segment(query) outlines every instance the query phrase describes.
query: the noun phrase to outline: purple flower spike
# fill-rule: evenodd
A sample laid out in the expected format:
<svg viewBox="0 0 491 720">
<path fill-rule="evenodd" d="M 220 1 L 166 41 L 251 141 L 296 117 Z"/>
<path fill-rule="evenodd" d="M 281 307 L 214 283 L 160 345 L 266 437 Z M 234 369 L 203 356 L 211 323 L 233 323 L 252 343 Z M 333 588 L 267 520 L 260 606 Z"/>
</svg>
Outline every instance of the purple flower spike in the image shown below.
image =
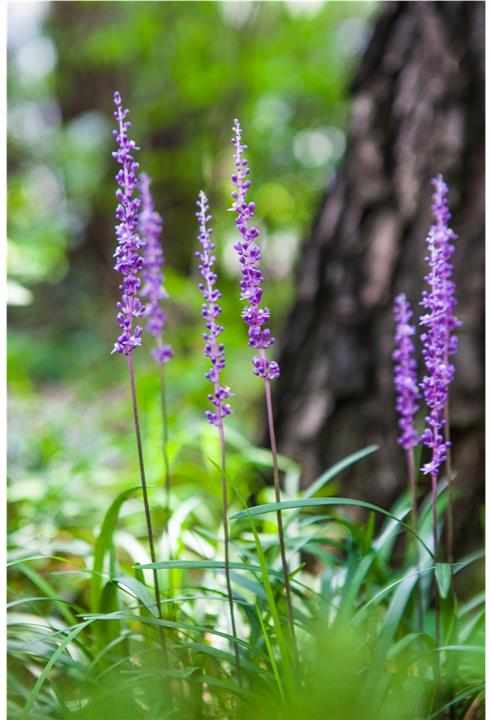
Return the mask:
<svg viewBox="0 0 491 720">
<path fill-rule="evenodd" d="M 160 240 L 163 222 L 161 216 L 156 210 L 150 189 L 151 179 L 143 172 L 140 176 L 140 187 L 142 199 L 142 208 L 140 214 L 140 231 L 145 244 L 143 260 L 142 276 L 145 282 L 140 294 L 142 298 L 149 298 L 144 312 L 148 318 L 147 325 L 147 332 L 156 338 L 157 347 L 151 350 L 150 354 L 158 364 L 164 364 L 172 358 L 174 353 L 170 345 L 163 345 L 163 335 L 167 320 L 166 314 L 162 306 L 162 301 L 169 297 L 163 286 L 164 280 L 163 270 L 164 258 L 162 246 Z"/>
<path fill-rule="evenodd" d="M 224 328 L 216 321 L 222 311 L 218 303 L 222 295 L 215 285 L 217 276 L 213 269 L 216 260 L 213 254 L 215 246 L 211 239 L 212 229 L 207 227 L 207 223 L 212 219 L 208 213 L 209 205 L 205 192 L 200 191 L 198 204 L 199 211 L 195 214 L 199 222 L 199 232 L 198 239 L 202 247 L 202 251 L 197 251 L 196 256 L 200 261 L 199 270 L 205 282 L 198 285 L 205 301 L 202 307 L 202 316 L 205 321 L 206 332 L 202 335 L 205 341 L 204 355 L 210 359 L 212 367 L 206 374 L 206 379 L 214 384 L 214 392 L 209 394 L 208 398 L 214 407 L 215 411 L 206 411 L 205 415 L 210 423 L 221 428 L 223 424 L 223 418 L 232 412 L 231 407 L 226 401 L 231 394 L 230 388 L 220 386 L 220 372 L 225 366 L 224 348 L 223 344 L 217 341 Z"/>
<path fill-rule="evenodd" d="M 133 327 L 133 319 L 143 316 L 145 309 L 138 297 L 140 286 L 139 276 L 143 262 L 140 252 L 144 244 L 137 232 L 140 200 L 133 197 L 137 181 L 138 164 L 131 153 L 139 149 L 133 140 L 129 139 L 127 133 L 132 124 L 126 120 L 130 110 L 122 108 L 122 101 L 119 92 L 114 92 L 114 101 L 116 108 L 114 115 L 118 123 L 118 129 L 112 132 L 119 149 L 111 154 L 121 166 L 116 176 L 116 181 L 119 187 L 116 191 L 117 206 L 116 213 L 116 233 L 118 245 L 114 254 L 116 271 L 122 274 L 123 280 L 119 288 L 122 294 L 121 299 L 117 304 L 118 310 L 117 318 L 122 331 L 115 344 L 112 352 L 116 352 L 129 356 L 134 348 L 141 345 L 142 328 L 138 326 Z"/>
<path fill-rule="evenodd" d="M 415 327 L 409 323 L 413 315 L 405 294 L 401 293 L 395 298 L 394 309 L 394 315 L 396 327 L 395 332 L 395 349 L 393 353 L 394 364 L 394 383 L 396 394 L 396 409 L 399 415 L 398 423 L 401 430 L 398 442 L 404 449 L 409 450 L 418 444 L 419 438 L 414 426 L 414 417 L 418 410 L 418 400 L 420 396 L 416 372 L 417 364 L 414 358 L 415 350 L 412 338 L 415 334 Z"/>
<path fill-rule="evenodd" d="M 232 181 L 237 190 L 232 193 L 234 201 L 232 209 L 237 213 L 236 224 L 242 238 L 233 246 L 239 256 L 242 274 L 241 286 L 241 300 L 245 300 L 248 304 L 243 308 L 242 316 L 248 327 L 249 345 L 259 350 L 259 355 L 252 359 L 255 374 L 269 380 L 278 379 L 280 372 L 278 363 L 267 359 L 265 350 L 275 342 L 269 329 L 263 327 L 269 320 L 271 311 L 266 307 L 261 307 L 263 291 L 262 286 L 263 276 L 258 267 L 261 257 L 261 250 L 255 241 L 260 236 L 260 231 L 249 224 L 253 217 L 255 209 L 255 203 L 247 201 L 247 192 L 251 184 L 249 177 L 250 171 L 247 160 L 243 155 L 248 146 L 242 144 L 242 131 L 238 119 L 234 121 L 234 130 L 235 136 L 232 140 L 235 150 L 234 156 L 235 168 L 235 173 L 232 177 Z"/>
<path fill-rule="evenodd" d="M 456 304 L 455 285 L 452 280 L 453 268 L 451 261 L 454 250 L 453 242 L 458 236 L 447 226 L 451 216 L 448 209 L 447 198 L 448 188 L 440 174 L 432 182 L 434 188 L 432 212 L 436 223 L 431 226 L 427 239 L 428 255 L 425 259 L 430 270 L 425 279 L 430 289 L 423 291 L 421 304 L 428 312 L 420 318 L 420 325 L 426 329 L 421 335 L 426 372 L 421 385 L 426 403 L 429 409 L 423 439 L 424 444 L 431 448 L 433 452 L 431 461 L 422 467 L 422 472 L 436 477 L 441 465 L 447 458 L 447 451 L 451 444 L 444 439 L 445 409 L 448 397 L 448 387 L 454 376 L 454 366 L 449 361 L 449 356 L 457 351 L 457 338 L 453 333 L 461 324 L 454 314 Z"/>
</svg>

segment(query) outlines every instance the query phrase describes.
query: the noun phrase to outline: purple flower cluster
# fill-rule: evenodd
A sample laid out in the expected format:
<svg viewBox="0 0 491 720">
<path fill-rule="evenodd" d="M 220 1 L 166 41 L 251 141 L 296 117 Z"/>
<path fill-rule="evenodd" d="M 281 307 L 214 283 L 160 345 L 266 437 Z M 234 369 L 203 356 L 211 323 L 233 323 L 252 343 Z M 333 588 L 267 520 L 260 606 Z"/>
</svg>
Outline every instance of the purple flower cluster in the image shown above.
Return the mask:
<svg viewBox="0 0 491 720">
<path fill-rule="evenodd" d="M 432 449 L 432 460 L 422 467 L 422 472 L 436 476 L 442 463 L 446 460 L 450 443 L 444 440 L 445 408 L 448 397 L 448 387 L 454 376 L 454 366 L 449 361 L 449 356 L 457 351 L 457 339 L 454 332 L 461 324 L 454 314 L 456 304 L 455 285 L 452 280 L 453 268 L 451 261 L 454 250 L 453 242 L 457 235 L 447 226 L 451 216 L 448 209 L 447 198 L 448 188 L 440 174 L 432 182 L 434 189 L 432 209 L 435 223 L 431 226 L 427 240 L 428 255 L 425 259 L 429 267 L 429 273 L 424 277 L 430 289 L 423 291 L 421 304 L 428 312 L 420 318 L 420 325 L 426 329 L 421 335 L 426 373 L 421 384 L 426 404 L 429 409 L 423 439 L 424 444 Z"/>
<path fill-rule="evenodd" d="M 242 316 L 248 327 L 249 345 L 259 350 L 259 355 L 253 358 L 254 373 L 270 381 L 279 378 L 280 371 L 277 362 L 267 360 L 265 350 L 275 342 L 269 329 L 263 327 L 269 320 L 271 311 L 266 307 L 261 307 L 263 291 L 262 287 L 263 277 L 258 265 L 261 259 L 261 251 L 255 240 L 261 235 L 259 230 L 249 224 L 253 217 L 255 209 L 255 203 L 247 201 L 247 192 L 251 184 L 249 177 L 250 171 L 247 160 L 242 154 L 247 150 L 247 146 L 242 144 L 242 132 L 239 121 L 235 119 L 234 128 L 235 137 L 231 140 L 235 148 L 234 159 L 236 172 L 232 177 L 232 181 L 237 190 L 232 193 L 234 201 L 232 209 L 237 213 L 236 224 L 242 238 L 233 245 L 238 254 L 241 265 L 242 279 L 240 284 L 241 290 L 241 299 L 246 301 L 247 305 L 242 312 Z"/>
<path fill-rule="evenodd" d="M 163 345 L 163 333 L 167 321 L 166 314 L 162 306 L 162 301 L 168 297 L 163 285 L 164 279 L 163 273 L 164 257 L 160 238 L 162 231 L 162 218 L 156 210 L 150 189 L 151 179 L 144 172 L 140 176 L 140 188 L 142 200 L 142 208 L 140 214 L 140 229 L 142 238 L 145 244 L 142 273 L 144 283 L 140 294 L 142 298 L 148 298 L 144 312 L 148 318 L 146 331 L 156 338 L 157 347 L 149 352 L 158 364 L 164 364 L 172 358 L 173 352 L 171 345 Z"/>
<path fill-rule="evenodd" d="M 222 310 L 218 304 L 222 294 L 215 286 L 217 276 L 213 269 L 216 260 L 213 254 L 215 246 L 211 239 L 212 230 L 206 226 L 212 216 L 208 214 L 209 206 L 205 193 L 201 190 L 197 204 L 200 210 L 196 213 L 199 223 L 199 232 L 198 239 L 202 247 L 202 251 L 197 251 L 196 255 L 200 261 L 199 270 L 205 282 L 198 285 L 205 301 L 202 307 L 202 316 L 205 321 L 206 332 L 202 335 L 205 341 L 205 355 L 210 359 L 212 367 L 206 374 L 206 379 L 214 384 L 214 392 L 209 394 L 208 398 L 215 408 L 215 412 L 206 411 L 206 416 L 209 422 L 218 427 L 222 426 L 223 418 L 232 412 L 231 407 L 226 401 L 231 394 L 229 388 L 220 386 L 220 372 L 225 366 L 224 348 L 223 344 L 218 342 L 218 337 L 223 330 L 222 326 L 216 322 Z"/>
<path fill-rule="evenodd" d="M 394 364 L 394 384 L 396 392 L 396 409 L 400 415 L 398 423 L 401 431 L 398 442 L 404 449 L 408 450 L 418 445 L 419 437 L 414 426 L 414 417 L 418 410 L 418 399 L 420 395 L 418 385 L 416 368 L 417 364 L 414 357 L 415 349 L 412 338 L 415 334 L 415 328 L 410 322 L 413 315 L 405 294 L 401 293 L 395 299 L 394 308 L 395 328 L 395 349 L 393 353 Z"/>
<path fill-rule="evenodd" d="M 115 226 L 118 245 L 114 254 L 116 271 L 122 274 L 123 280 L 119 288 L 122 294 L 121 299 L 117 304 L 118 310 L 117 318 L 122 331 L 115 344 L 112 352 L 116 352 L 129 356 L 134 348 L 141 345 L 142 328 L 138 326 L 133 327 L 133 319 L 143 316 L 145 309 L 138 296 L 141 283 L 139 277 L 143 262 L 140 252 L 144 244 L 138 233 L 138 212 L 141 200 L 132 197 L 137 184 L 137 173 L 139 165 L 135 160 L 132 153 L 139 149 L 133 140 L 129 139 L 127 133 L 132 124 L 126 120 L 130 110 L 122 108 L 122 101 L 119 92 L 114 92 L 114 101 L 116 108 L 114 115 L 118 123 L 118 129 L 112 132 L 119 149 L 111 154 L 121 166 L 116 176 L 118 187 L 116 194 L 117 201 L 116 218 L 119 224 Z"/>
</svg>

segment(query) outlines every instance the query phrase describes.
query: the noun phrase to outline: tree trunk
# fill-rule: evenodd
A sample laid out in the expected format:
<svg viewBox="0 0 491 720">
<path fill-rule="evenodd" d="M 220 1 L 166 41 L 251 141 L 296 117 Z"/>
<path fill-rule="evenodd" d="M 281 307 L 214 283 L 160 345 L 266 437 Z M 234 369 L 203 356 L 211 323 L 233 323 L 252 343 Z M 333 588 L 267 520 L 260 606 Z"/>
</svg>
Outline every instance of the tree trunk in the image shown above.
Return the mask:
<svg viewBox="0 0 491 720">
<path fill-rule="evenodd" d="M 453 461 L 458 471 L 457 484 L 465 497 L 455 519 L 458 537 L 473 512 L 472 528 L 480 532 L 475 503 L 483 494 L 484 338 L 484 2 L 391 2 L 385 4 L 354 81 L 350 134 L 345 160 L 325 196 L 300 261 L 295 302 L 283 333 L 279 359 L 282 373 L 275 390 L 275 421 L 282 452 L 301 460 L 306 484 L 333 462 L 370 443 L 379 443 L 380 451 L 343 475 L 342 493 L 389 506 L 405 486 L 405 457 L 396 442 L 397 430 L 392 379 L 393 296 L 405 290 L 418 318 L 425 266 L 425 238 L 431 222 L 431 178 L 441 171 L 450 186 L 449 201 L 453 217 L 452 227 L 459 235 L 454 256 L 459 318 L 464 322 L 459 334 L 459 352 L 455 358 L 456 374 L 450 393 Z M 428 490 L 428 481 L 422 478 L 421 487 Z M 467 527 L 467 540 L 473 531 Z"/>
</svg>

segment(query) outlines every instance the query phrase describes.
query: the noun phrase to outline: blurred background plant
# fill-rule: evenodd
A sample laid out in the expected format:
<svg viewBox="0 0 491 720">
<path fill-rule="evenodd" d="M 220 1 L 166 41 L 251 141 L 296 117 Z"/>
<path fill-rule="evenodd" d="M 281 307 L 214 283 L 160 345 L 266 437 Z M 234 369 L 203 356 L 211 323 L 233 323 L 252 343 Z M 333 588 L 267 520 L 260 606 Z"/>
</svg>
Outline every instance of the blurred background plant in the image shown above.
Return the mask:
<svg viewBox="0 0 491 720">
<path fill-rule="evenodd" d="M 210 187 L 221 244 L 220 263 L 229 279 L 238 273 L 232 251 L 233 227 L 225 210 L 229 207 L 230 134 L 233 117 L 240 116 L 254 140 L 252 156 L 256 193 L 266 231 L 268 272 L 271 277 L 271 302 L 284 307 L 291 291 L 291 272 L 300 238 L 306 233 L 319 195 L 343 154 L 348 101 L 345 93 L 351 66 L 367 39 L 373 3 L 194 3 L 95 4 L 41 3 L 12 5 L 9 11 L 9 251 L 10 303 L 18 308 L 11 313 L 14 331 L 11 348 L 16 361 L 13 381 L 29 368 L 29 377 L 47 380 L 75 374 L 81 362 L 97 361 L 110 332 L 105 322 L 93 323 L 94 313 L 110 308 L 116 282 L 110 268 L 113 247 L 112 224 L 111 93 L 118 86 L 133 109 L 132 119 L 142 147 L 140 161 L 152 176 L 157 203 L 165 219 L 166 250 L 176 290 L 176 327 L 193 323 L 179 284 L 194 272 L 194 198 L 202 185 Z M 37 351 L 18 363 L 23 354 L 22 328 L 36 331 Z M 191 343 L 191 333 L 183 332 L 180 341 L 186 350 Z M 234 311 L 227 326 L 237 324 Z M 57 346 L 62 337 L 64 352 Z"/>
</svg>

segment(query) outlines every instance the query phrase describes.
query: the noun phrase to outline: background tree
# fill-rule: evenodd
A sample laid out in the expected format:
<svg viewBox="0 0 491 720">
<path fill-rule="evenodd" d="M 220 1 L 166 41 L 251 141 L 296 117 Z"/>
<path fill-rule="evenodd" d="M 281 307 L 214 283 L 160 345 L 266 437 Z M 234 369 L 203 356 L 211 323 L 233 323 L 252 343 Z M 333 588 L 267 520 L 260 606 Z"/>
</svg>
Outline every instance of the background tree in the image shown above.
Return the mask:
<svg viewBox="0 0 491 720">
<path fill-rule="evenodd" d="M 406 291 L 417 314 L 424 276 L 425 239 L 431 220 L 431 178 L 441 171 L 451 186 L 450 205 L 453 215 L 452 226 L 459 235 L 455 257 L 459 317 L 463 320 L 451 399 L 453 455 L 458 472 L 457 485 L 466 497 L 465 511 L 456 513 L 456 531 L 460 535 L 472 512 L 473 522 L 465 528 L 467 541 L 480 532 L 474 501 L 483 496 L 484 280 L 484 6 L 482 2 L 385 3 L 352 85 L 353 100 L 348 146 L 344 162 L 327 191 L 303 250 L 297 273 L 296 298 L 281 337 L 279 361 L 283 373 L 276 387 L 275 410 L 281 450 L 303 462 L 305 484 L 331 462 L 369 443 L 378 442 L 381 451 L 372 456 L 372 473 L 354 468 L 345 478 L 343 492 L 388 505 L 405 486 L 404 457 L 396 443 L 397 430 L 393 402 L 391 350 L 393 333 L 392 302 L 396 292 Z"/>
</svg>

